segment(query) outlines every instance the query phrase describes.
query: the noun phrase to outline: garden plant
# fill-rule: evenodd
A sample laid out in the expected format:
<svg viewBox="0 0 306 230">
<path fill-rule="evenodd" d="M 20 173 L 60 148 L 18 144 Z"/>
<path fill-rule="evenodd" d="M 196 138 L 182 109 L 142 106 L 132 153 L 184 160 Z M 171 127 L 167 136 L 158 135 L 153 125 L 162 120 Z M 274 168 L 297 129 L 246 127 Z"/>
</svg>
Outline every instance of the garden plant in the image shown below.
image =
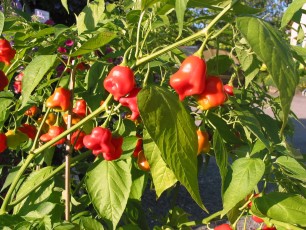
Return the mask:
<svg viewBox="0 0 306 230">
<path fill-rule="evenodd" d="M 306 229 L 306 174 L 304 157 L 289 141 L 294 132 L 292 120 L 297 118 L 289 109 L 300 77 L 298 67 L 305 64 L 305 48 L 290 46 L 286 34 L 291 22 L 297 18 L 305 1 L 295 0 L 283 15 L 280 28 L 265 21 L 260 10 L 249 6 L 242 0 L 134 0 L 110 2 L 91 0 L 79 15 L 75 15 L 76 23 L 70 27 L 62 24 L 42 23 L 18 9 L 0 11 L 0 154 L 1 188 L 0 229 L 7 229 L 179 229 L 190 229 L 198 225 L 208 225 L 219 218 L 230 221 L 214 229 L 236 229 L 239 220 L 250 218 L 259 223 L 261 229 Z M 221 193 L 223 208 L 213 213 L 205 207 L 205 202 L 211 198 L 200 194 L 198 178 L 205 177 L 207 164 L 214 158 L 221 177 Z M 160 216 L 153 226 L 146 220 L 151 213 L 141 202 L 147 189 L 154 190 L 157 199 L 167 192 L 172 201 L 165 219 Z M 173 191 L 185 187 L 196 205 L 209 214 L 201 219 L 188 218 L 184 210 L 178 208 Z M 271 96 L 269 89 L 270 84 L 277 88 L 278 96 Z M 203 53 L 215 49 L 217 54 L 205 59 Z M 69 15 L 69 1 L 62 0 L 62 4 Z M 269 107 L 274 115 L 270 116 L 263 111 Z M 221 54 L 221 50 L 226 50 L 228 55 Z"/>
</svg>

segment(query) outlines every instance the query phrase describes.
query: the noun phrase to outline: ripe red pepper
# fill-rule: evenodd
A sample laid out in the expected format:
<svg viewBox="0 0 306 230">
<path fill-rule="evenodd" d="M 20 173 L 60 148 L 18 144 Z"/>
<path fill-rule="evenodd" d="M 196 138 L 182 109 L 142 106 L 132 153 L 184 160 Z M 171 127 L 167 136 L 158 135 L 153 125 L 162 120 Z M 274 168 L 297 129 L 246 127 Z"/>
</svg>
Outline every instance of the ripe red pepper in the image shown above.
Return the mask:
<svg viewBox="0 0 306 230">
<path fill-rule="evenodd" d="M 58 88 L 56 88 L 54 92 L 46 101 L 46 106 L 53 109 L 61 111 L 66 111 L 70 108 L 71 104 L 71 91 L 67 89 L 60 87 Z"/>
<path fill-rule="evenodd" d="M 74 145 L 74 149 L 77 150 L 79 150 L 84 147 L 83 140 L 83 139 L 86 135 L 86 133 L 82 131 L 76 131 L 72 134 L 71 139 L 71 144 Z"/>
<path fill-rule="evenodd" d="M 228 85 L 224 85 L 224 90 L 228 95 L 233 96 L 234 96 L 234 91 L 232 90 L 234 90 L 233 86 L 226 84 Z"/>
<path fill-rule="evenodd" d="M 81 117 L 85 117 L 88 113 L 89 115 L 89 111 L 87 109 L 87 105 L 85 100 L 83 99 L 79 99 L 81 100 L 77 100 L 74 109 L 73 107 L 73 112 Z"/>
<path fill-rule="evenodd" d="M 207 110 L 217 106 L 221 105 L 227 100 L 227 96 L 225 92 L 224 91 L 222 80 L 218 77 L 213 76 L 206 79 L 206 87 L 204 91 L 199 95 L 196 97 L 199 105 L 199 108 L 203 110 Z"/>
<path fill-rule="evenodd" d="M 111 142 L 112 136 L 112 134 L 110 130 L 105 128 L 100 127 L 96 127 L 92 130 L 91 134 L 85 136 L 83 139 L 84 146 L 92 151 L 95 156 L 98 156 L 99 154 L 106 153 L 110 154 L 111 153 L 115 151 L 114 147 Z"/>
<path fill-rule="evenodd" d="M 22 126 L 18 128 L 18 130 L 27 135 L 30 139 L 34 140 L 37 133 L 37 130 L 35 126 L 28 124 L 24 123 L 26 124 L 22 124 Z"/>
<path fill-rule="evenodd" d="M 16 53 L 16 52 L 11 46 L 9 42 L 5 39 L 0 39 L 0 62 L 4 62 L 6 66 L 7 65 L 10 65 L 10 62 L 14 57 Z"/>
<path fill-rule="evenodd" d="M 103 153 L 103 155 L 104 159 L 110 161 L 118 159 L 122 155 L 123 149 L 122 151 L 123 137 L 112 137 L 111 142 L 114 147 L 114 152 L 110 153 Z"/>
<path fill-rule="evenodd" d="M 4 152 L 7 148 L 7 138 L 5 134 L 1 133 L 0 134 L 0 153 Z"/>
<path fill-rule="evenodd" d="M 134 88 L 130 93 L 129 95 L 125 97 L 121 97 L 119 100 L 120 103 L 124 106 L 128 107 L 132 112 L 132 114 L 130 118 L 132 120 L 136 120 L 139 116 L 139 111 L 137 101 L 137 95 L 141 89 L 142 88 Z"/>
<path fill-rule="evenodd" d="M 210 148 L 209 137 L 208 133 L 205 131 L 203 131 L 199 129 L 198 131 L 197 129 L 198 145 L 198 149 L 197 153 L 198 155 L 202 152 L 206 153 L 209 152 Z"/>
<path fill-rule="evenodd" d="M 40 140 L 43 142 L 47 142 L 53 139 L 59 135 L 66 130 L 65 129 L 65 128 L 58 126 L 51 126 L 48 131 L 49 132 L 40 136 Z M 63 144 L 64 144 L 66 139 L 65 137 L 61 139 L 54 144 L 53 145 L 53 146 Z"/>
<path fill-rule="evenodd" d="M 272 225 L 273 226 L 268 227 L 270 226 L 264 225 L 262 228 L 262 230 L 276 230 L 276 227 Z"/>
<path fill-rule="evenodd" d="M 33 106 L 29 108 L 29 109 L 25 111 L 24 115 L 32 117 L 35 116 L 38 110 L 38 107 L 35 105 L 33 105 Z"/>
<path fill-rule="evenodd" d="M 222 224 L 214 228 L 214 230 L 232 230 L 231 226 L 228 224 Z"/>
<path fill-rule="evenodd" d="M 137 135 L 138 138 L 135 149 L 134 150 L 133 155 L 134 157 L 138 157 L 139 152 L 143 149 L 143 141 L 141 137 L 142 136 Z"/>
<path fill-rule="evenodd" d="M 22 81 L 24 74 L 25 73 L 21 72 L 15 77 L 15 81 L 13 85 L 14 89 L 14 92 L 17 94 L 21 93 L 22 89 Z"/>
<path fill-rule="evenodd" d="M 132 91 L 136 84 L 133 71 L 128 67 L 126 66 L 120 66 L 120 65 L 112 68 L 112 69 L 108 75 L 105 79 L 103 84 L 105 89 L 111 94 L 115 97 L 113 98 L 118 101 L 120 98 L 126 95 Z"/>
<path fill-rule="evenodd" d="M 263 223 L 264 221 L 264 220 L 254 215 L 252 215 L 252 219 L 256 222 L 259 223 Z"/>
<path fill-rule="evenodd" d="M 184 60 L 181 65 L 178 71 L 170 77 L 170 84 L 173 89 L 177 92 L 181 101 L 187 96 L 195 95 L 200 94 L 204 91 L 206 82 L 205 83 L 206 75 L 206 64 L 204 60 L 197 56 L 191 55 Z"/>
<path fill-rule="evenodd" d="M 3 91 L 6 86 L 7 86 L 9 82 L 8 79 L 5 74 L 1 69 L 0 72 L 0 91 Z"/>
</svg>

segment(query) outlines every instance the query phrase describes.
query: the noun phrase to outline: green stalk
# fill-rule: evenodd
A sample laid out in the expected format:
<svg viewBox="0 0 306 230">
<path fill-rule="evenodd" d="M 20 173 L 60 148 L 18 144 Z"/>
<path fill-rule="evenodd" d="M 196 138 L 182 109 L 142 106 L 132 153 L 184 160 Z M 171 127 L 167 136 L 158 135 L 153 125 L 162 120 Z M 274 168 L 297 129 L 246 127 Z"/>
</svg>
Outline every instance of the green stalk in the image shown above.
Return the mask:
<svg viewBox="0 0 306 230">
<path fill-rule="evenodd" d="M 27 168 L 28 166 L 35 157 L 46 149 L 50 147 L 58 141 L 72 132 L 83 125 L 86 122 L 90 120 L 96 116 L 100 113 L 105 110 L 105 108 L 108 104 L 112 97 L 111 93 L 105 101 L 102 106 L 97 109 L 90 114 L 79 122 L 56 137 L 33 151 L 30 151 L 28 156 L 22 166 L 17 173 L 6 195 L 0 210 L 0 215 L 6 213 L 7 207 L 7 206 L 15 188 L 22 175 Z"/>
<path fill-rule="evenodd" d="M 234 0 L 234 1 L 223 9 L 205 28 L 190 36 L 185 38 L 166 47 L 149 55 L 142 58 L 136 61 L 135 66 L 139 66 L 140 65 L 169 51 L 188 42 L 195 40 L 203 36 L 207 36 L 210 29 L 219 21 L 222 16 L 226 14 L 228 10 L 230 10 L 232 6 L 238 2 L 240 0 Z"/>
<path fill-rule="evenodd" d="M 177 227 L 184 226 L 189 226 L 189 227 L 198 225 L 203 224 L 209 224 L 210 221 L 221 215 L 222 215 L 223 211 L 222 209 L 221 211 L 219 211 L 207 217 L 200 221 L 192 221 L 184 223 Z"/>
<path fill-rule="evenodd" d="M 26 193 L 19 197 L 15 200 L 10 203 L 9 202 L 8 209 L 9 210 L 26 198 L 27 196 L 38 188 L 43 184 L 53 177 L 55 175 L 62 171 L 65 167 L 65 163 L 63 163 L 54 170 L 40 183 L 35 185 Z M 84 153 L 83 153 L 73 158 L 72 157 L 70 162 L 72 167 L 73 166 L 75 162 L 76 163 L 82 160 L 91 155 L 91 152 L 89 151 Z"/>
</svg>

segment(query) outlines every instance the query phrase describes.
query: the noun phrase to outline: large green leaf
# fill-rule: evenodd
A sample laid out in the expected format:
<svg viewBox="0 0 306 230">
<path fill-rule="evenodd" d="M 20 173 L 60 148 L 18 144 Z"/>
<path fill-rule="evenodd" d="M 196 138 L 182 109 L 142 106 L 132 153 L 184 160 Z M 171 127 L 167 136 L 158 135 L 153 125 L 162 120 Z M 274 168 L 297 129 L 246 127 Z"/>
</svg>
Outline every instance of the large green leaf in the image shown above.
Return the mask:
<svg viewBox="0 0 306 230">
<path fill-rule="evenodd" d="M 174 174 L 169 168 L 163 159 L 160 151 L 155 143 L 152 139 L 149 134 L 145 129 L 144 131 L 143 142 L 144 152 L 147 159 L 150 165 L 150 169 L 157 196 L 158 197 L 167 189 L 172 186 L 177 182 L 177 180 Z"/>
<path fill-rule="evenodd" d="M 147 178 L 147 174 L 137 168 L 136 168 L 135 164 L 133 164 L 131 169 L 132 179 L 131 191 L 130 192 L 129 199 L 139 200 L 140 201 L 143 194 L 144 190 L 146 186 Z"/>
<path fill-rule="evenodd" d="M 283 15 L 281 23 L 281 28 L 283 28 L 291 21 L 297 11 L 301 10 L 302 6 L 306 3 L 305 0 L 294 0 L 288 7 Z"/>
<path fill-rule="evenodd" d="M 157 86 L 149 86 L 142 89 L 138 94 L 137 98 L 140 114 L 146 129 L 160 151 L 162 157 L 166 163 L 174 173 L 176 177 L 186 188 L 192 197 L 200 207 L 206 210 L 201 200 L 197 177 L 197 142 L 196 127 L 193 120 L 182 103 L 178 99 L 178 97 L 167 90 Z"/>
<path fill-rule="evenodd" d="M 201 8 L 205 7 L 210 8 L 214 8 L 216 7 L 221 8 L 231 3 L 233 1 L 231 0 L 204 0 L 206 1 L 200 0 L 189 0 L 188 5 L 188 7 L 197 7 Z"/>
<path fill-rule="evenodd" d="M 235 205 L 250 194 L 262 177 L 264 173 L 265 169 L 265 165 L 261 159 L 244 158 L 240 158 L 235 161 L 232 165 L 232 169 L 228 170 L 225 181 L 223 193 L 223 204 L 224 214 L 231 210 Z"/>
<path fill-rule="evenodd" d="M 89 170 L 86 175 L 86 187 L 91 200 L 93 205 L 100 216 L 105 219 L 112 228 L 115 229 L 123 213 L 127 203 L 129 196 L 132 182 L 130 170 L 130 164 L 125 161 L 115 161 L 98 160 L 94 164 Z"/>
<path fill-rule="evenodd" d="M 213 140 L 213 146 L 215 154 L 216 161 L 219 168 L 220 173 L 222 181 L 222 187 L 224 187 L 224 184 L 227 172 L 228 160 L 228 153 L 223 141 L 223 140 L 220 135 L 218 130 L 216 130 L 214 131 Z"/>
<path fill-rule="evenodd" d="M 292 224 L 296 224 L 303 227 L 306 227 L 306 199 L 298 195 L 278 192 L 274 192 L 257 198 L 253 201 L 252 210 L 255 215 L 265 217 L 271 218 L 282 222 Z"/>
<path fill-rule="evenodd" d="M 14 96 L 12 92 L 7 91 L 4 91 L 0 92 L 0 99 L 1 103 L 0 110 L 0 128 L 2 128 L 4 124 L 10 113 L 9 107 L 13 101 Z"/>
<path fill-rule="evenodd" d="M 22 80 L 22 107 L 26 105 L 26 104 L 29 100 L 32 93 L 35 88 L 40 82 L 45 75 L 50 69 L 54 64 L 56 59 L 56 55 L 42 55 L 40 56 L 36 56 L 30 63 L 26 68 L 24 72 L 24 76 Z"/>
<path fill-rule="evenodd" d="M 187 6 L 187 4 L 189 0 L 176 0 L 175 3 L 175 10 L 178 23 L 179 31 L 178 37 L 180 37 L 182 33 L 184 21 L 184 17 Z"/>
<path fill-rule="evenodd" d="M 19 216 L 15 215 L 3 214 L 4 215 L 0 215 L 0 225 L 1 229 L 6 229 L 3 227 L 7 227 L 8 230 L 12 228 L 12 229 L 14 229 L 14 225 L 15 226 L 21 222 L 22 222 L 25 220 Z M 11 228 L 9 228 L 10 226 Z"/>
<path fill-rule="evenodd" d="M 99 91 L 103 93 L 105 88 L 101 87 L 103 75 L 105 75 L 106 67 L 105 65 L 99 62 L 95 62 L 90 68 L 87 74 L 86 73 L 85 83 L 87 83 L 86 89 L 90 92 L 93 93 Z"/>
<path fill-rule="evenodd" d="M 100 19 L 102 19 L 105 8 L 105 4 L 104 0 L 96 0 L 98 1 L 93 1 L 88 3 L 84 8 L 82 12 L 77 16 L 76 20 L 78 33 L 79 35 L 85 31 L 90 31 L 95 29 Z"/>
<path fill-rule="evenodd" d="M 77 56 L 92 52 L 92 51 L 97 49 L 106 44 L 107 44 L 116 37 L 116 34 L 108 31 L 100 31 L 99 33 L 82 44 L 82 46 L 77 50 L 73 53 L 72 52 L 71 56 Z"/>
<path fill-rule="evenodd" d="M 5 18 L 3 13 L 0 11 L 0 34 L 1 36 L 4 26 Z"/>
<path fill-rule="evenodd" d="M 25 215 L 29 212 L 33 210 L 33 208 L 29 206 L 31 205 L 38 204 L 39 202 L 44 201 L 49 198 L 49 197 L 52 193 L 52 190 L 54 186 L 54 182 L 51 180 L 48 182 L 46 182 L 39 188 L 34 192 L 33 192 L 28 196 L 21 202 L 14 207 L 14 213 L 17 213 Z M 32 188 L 38 184 L 42 183 L 49 174 L 53 171 L 52 167 L 48 166 L 37 171 L 32 172 L 26 180 L 21 186 L 17 193 L 16 198 L 17 199 L 18 199 L 28 193 Z"/>
<path fill-rule="evenodd" d="M 283 129 L 287 122 L 291 103 L 299 80 L 296 66 L 294 61 L 288 44 L 280 33 L 268 23 L 260 19 L 252 17 L 238 17 L 236 21 L 237 23 L 237 27 L 240 31 L 256 54 L 266 65 L 268 70 L 271 75 L 274 82 L 279 90 L 282 109 L 283 111 Z"/>
<path fill-rule="evenodd" d="M 302 181 L 305 182 L 306 182 L 306 170 L 298 161 L 291 157 L 285 156 L 279 156 L 275 162 L 276 163 L 283 169 L 284 169 L 286 174 L 291 177 Z"/>
</svg>

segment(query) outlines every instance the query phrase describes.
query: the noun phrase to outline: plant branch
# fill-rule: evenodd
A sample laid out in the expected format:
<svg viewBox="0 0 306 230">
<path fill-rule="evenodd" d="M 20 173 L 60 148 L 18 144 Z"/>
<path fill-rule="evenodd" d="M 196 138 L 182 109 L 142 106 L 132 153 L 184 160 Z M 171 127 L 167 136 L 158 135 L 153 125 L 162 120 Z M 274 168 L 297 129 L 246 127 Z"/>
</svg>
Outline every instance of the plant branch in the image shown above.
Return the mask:
<svg viewBox="0 0 306 230">
<path fill-rule="evenodd" d="M 135 66 L 139 66 L 140 65 L 169 51 L 188 42 L 195 40 L 203 36 L 207 36 L 210 29 L 219 21 L 222 16 L 226 14 L 228 10 L 230 10 L 232 6 L 238 2 L 240 0 L 234 0 L 234 1 L 223 9 L 205 28 L 190 36 L 185 38 L 166 47 L 162 49 L 140 59 L 136 60 Z"/>
</svg>

